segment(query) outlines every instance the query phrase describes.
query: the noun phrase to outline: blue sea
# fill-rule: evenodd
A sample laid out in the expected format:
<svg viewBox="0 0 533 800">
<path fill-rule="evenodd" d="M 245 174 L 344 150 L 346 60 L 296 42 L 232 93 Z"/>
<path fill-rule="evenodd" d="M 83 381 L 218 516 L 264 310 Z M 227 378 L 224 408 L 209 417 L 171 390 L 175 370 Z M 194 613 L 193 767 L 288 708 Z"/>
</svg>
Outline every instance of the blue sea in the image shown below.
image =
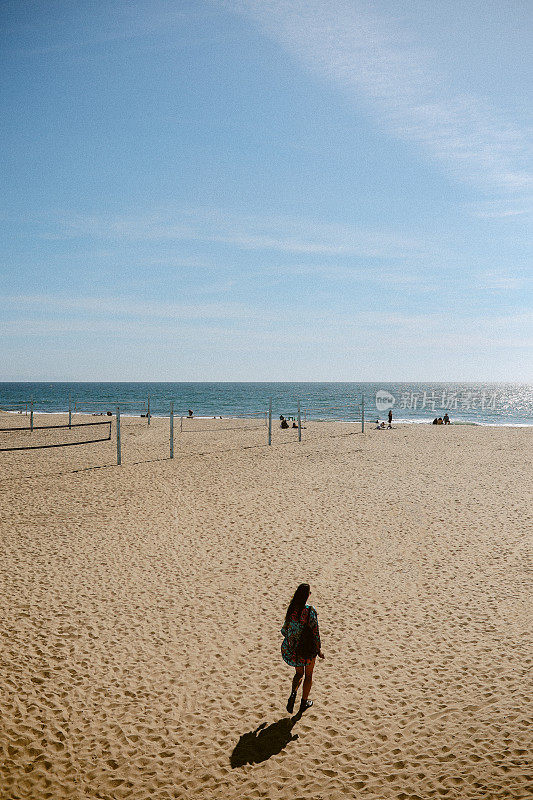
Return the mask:
<svg viewBox="0 0 533 800">
<path fill-rule="evenodd" d="M 351 421 L 361 419 L 361 403 L 364 399 L 365 420 L 385 419 L 390 406 L 396 422 L 427 423 L 447 412 L 454 423 L 492 425 L 533 426 L 533 386 L 502 383 L 275 383 L 172 383 L 168 382 L 38 383 L 0 383 L 0 409 L 23 411 L 32 399 L 35 412 L 66 412 L 69 406 L 69 396 L 72 410 L 90 414 L 115 410 L 118 404 L 123 415 L 146 414 L 149 402 L 152 416 L 168 416 L 171 400 L 177 415 L 186 414 L 190 408 L 196 416 L 257 416 L 266 412 L 271 399 L 273 415 L 295 416 L 299 400 L 303 418 Z"/>
</svg>

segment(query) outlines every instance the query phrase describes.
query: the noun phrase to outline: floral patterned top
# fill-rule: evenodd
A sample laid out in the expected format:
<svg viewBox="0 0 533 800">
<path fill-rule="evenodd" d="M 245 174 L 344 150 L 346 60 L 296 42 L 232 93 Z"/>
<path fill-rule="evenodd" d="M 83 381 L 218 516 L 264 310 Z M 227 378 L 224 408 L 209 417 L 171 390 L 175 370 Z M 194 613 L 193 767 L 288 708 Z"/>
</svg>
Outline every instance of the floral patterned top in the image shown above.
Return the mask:
<svg viewBox="0 0 533 800">
<path fill-rule="evenodd" d="M 283 660 L 292 667 L 300 667 L 309 664 L 314 659 L 301 659 L 297 656 L 296 651 L 300 635 L 308 620 L 309 620 L 309 625 L 315 637 L 315 648 L 318 652 L 321 648 L 319 629 L 318 625 L 317 612 L 312 606 L 306 605 L 300 615 L 296 612 L 292 614 L 287 625 L 282 628 L 281 632 L 284 638 L 281 648 L 281 652 Z"/>
</svg>

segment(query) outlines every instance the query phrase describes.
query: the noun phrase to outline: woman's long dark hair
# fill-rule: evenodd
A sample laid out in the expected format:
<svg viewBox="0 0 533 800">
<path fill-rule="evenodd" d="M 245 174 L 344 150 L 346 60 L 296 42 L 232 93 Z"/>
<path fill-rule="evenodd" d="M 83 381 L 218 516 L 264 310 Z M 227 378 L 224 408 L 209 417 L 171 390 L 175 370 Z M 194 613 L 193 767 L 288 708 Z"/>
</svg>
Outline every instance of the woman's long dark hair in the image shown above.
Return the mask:
<svg viewBox="0 0 533 800">
<path fill-rule="evenodd" d="M 297 588 L 287 610 L 285 620 L 285 626 L 288 625 L 291 616 L 295 611 L 300 615 L 304 608 L 310 592 L 310 585 L 306 583 L 302 583 Z"/>
</svg>

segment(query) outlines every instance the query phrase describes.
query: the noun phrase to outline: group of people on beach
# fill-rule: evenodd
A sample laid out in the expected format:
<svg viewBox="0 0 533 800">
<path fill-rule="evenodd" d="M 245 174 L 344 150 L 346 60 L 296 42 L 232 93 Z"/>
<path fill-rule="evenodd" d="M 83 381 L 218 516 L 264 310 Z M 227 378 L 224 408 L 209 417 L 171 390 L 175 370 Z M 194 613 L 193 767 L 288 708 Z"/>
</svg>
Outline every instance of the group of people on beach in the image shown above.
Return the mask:
<svg viewBox="0 0 533 800">
<path fill-rule="evenodd" d="M 290 427 L 294 428 L 298 428 L 298 425 L 294 419 L 292 421 L 292 426 L 289 425 L 289 421 L 283 416 L 285 415 L 280 415 L 280 428 L 284 429 L 288 429 Z"/>
<path fill-rule="evenodd" d="M 388 425 L 386 425 L 384 421 L 380 423 L 379 419 L 376 419 L 376 425 L 375 430 L 383 430 L 392 428 L 392 410 L 389 410 L 388 417 Z M 452 423 L 447 412 L 443 417 L 438 417 L 433 420 L 432 424 L 437 425 L 447 425 Z"/>
<path fill-rule="evenodd" d="M 389 409 L 388 416 L 388 424 L 386 427 L 385 422 L 379 422 L 379 419 L 376 419 L 376 425 L 375 429 L 377 430 L 392 429 L 392 411 L 393 410 Z"/>
<path fill-rule="evenodd" d="M 194 416 L 193 410 L 189 409 L 188 412 L 188 418 L 193 418 Z M 217 416 L 213 416 L 213 419 L 218 419 Z M 222 416 L 219 416 L 218 418 L 221 419 L 222 419 Z"/>
</svg>

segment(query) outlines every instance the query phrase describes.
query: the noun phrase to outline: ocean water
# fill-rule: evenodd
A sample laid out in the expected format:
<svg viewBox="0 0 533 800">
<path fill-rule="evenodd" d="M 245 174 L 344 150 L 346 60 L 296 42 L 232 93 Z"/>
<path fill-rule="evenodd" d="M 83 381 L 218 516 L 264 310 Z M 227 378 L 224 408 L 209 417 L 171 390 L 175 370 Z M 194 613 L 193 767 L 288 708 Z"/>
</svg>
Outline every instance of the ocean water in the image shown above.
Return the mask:
<svg viewBox="0 0 533 800">
<path fill-rule="evenodd" d="M 533 386 L 501 383 L 238 383 L 171 383 L 167 382 L 75 383 L 0 383 L 0 409 L 24 412 L 32 399 L 35 412 L 67 412 L 70 399 L 73 410 L 90 414 L 115 410 L 118 404 L 123 415 L 138 415 L 147 413 L 149 397 L 151 415 L 168 416 L 171 400 L 177 415 L 186 415 L 190 408 L 196 416 L 257 416 L 265 413 L 271 398 L 274 417 L 296 415 L 298 400 L 303 415 L 310 419 L 360 420 L 361 416 L 361 402 L 364 397 L 365 420 L 385 419 L 390 405 L 396 422 L 427 423 L 447 412 L 453 423 L 493 425 L 533 425 Z"/>
</svg>

